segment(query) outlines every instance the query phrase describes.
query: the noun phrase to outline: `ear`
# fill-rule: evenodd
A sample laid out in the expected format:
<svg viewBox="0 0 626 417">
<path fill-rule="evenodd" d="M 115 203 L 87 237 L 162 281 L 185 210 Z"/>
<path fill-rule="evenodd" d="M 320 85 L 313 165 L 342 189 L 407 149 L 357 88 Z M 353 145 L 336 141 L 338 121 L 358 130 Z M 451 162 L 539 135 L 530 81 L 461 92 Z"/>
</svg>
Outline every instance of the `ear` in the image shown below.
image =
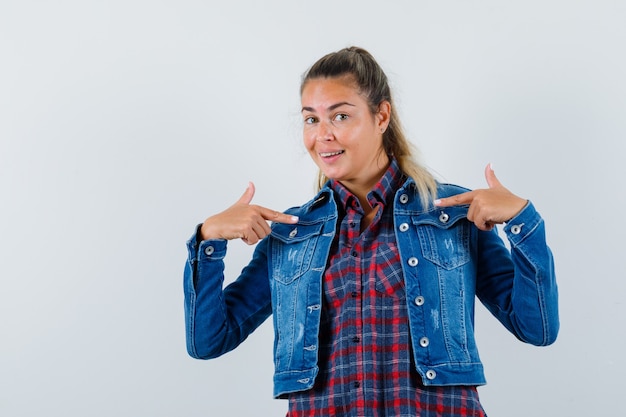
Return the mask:
<svg viewBox="0 0 626 417">
<path fill-rule="evenodd" d="M 387 128 L 390 122 L 391 110 L 391 105 L 388 101 L 384 100 L 379 104 L 378 108 L 378 112 L 376 115 L 376 119 L 381 132 L 384 132 Z"/>
</svg>

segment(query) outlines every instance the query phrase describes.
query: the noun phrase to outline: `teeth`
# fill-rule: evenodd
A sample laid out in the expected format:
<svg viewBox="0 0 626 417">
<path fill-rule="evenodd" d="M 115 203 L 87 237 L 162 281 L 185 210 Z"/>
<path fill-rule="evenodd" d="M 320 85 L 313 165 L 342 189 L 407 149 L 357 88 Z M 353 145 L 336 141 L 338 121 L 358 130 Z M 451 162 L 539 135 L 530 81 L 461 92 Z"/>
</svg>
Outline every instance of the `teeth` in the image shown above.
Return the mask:
<svg viewBox="0 0 626 417">
<path fill-rule="evenodd" d="M 337 151 L 335 152 L 330 152 L 320 153 L 320 156 L 323 157 L 329 157 L 341 154 L 344 152 L 342 151 Z"/>
</svg>

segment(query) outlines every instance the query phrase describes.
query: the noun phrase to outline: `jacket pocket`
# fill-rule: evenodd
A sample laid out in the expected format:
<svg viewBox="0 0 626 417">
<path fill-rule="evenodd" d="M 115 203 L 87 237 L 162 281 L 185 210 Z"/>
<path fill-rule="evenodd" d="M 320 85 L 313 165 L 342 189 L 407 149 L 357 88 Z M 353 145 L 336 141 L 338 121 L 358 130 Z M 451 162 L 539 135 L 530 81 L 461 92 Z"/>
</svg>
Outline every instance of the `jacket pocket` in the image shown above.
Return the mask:
<svg viewBox="0 0 626 417">
<path fill-rule="evenodd" d="M 453 269 L 463 265 L 470 261 L 470 251 L 469 247 L 470 237 L 470 223 L 464 218 L 459 216 L 450 220 L 447 224 L 438 224 L 434 222 L 425 222 L 414 219 L 413 223 L 416 227 L 422 251 L 423 257 L 436 265 L 447 270 Z"/>
<path fill-rule="evenodd" d="M 310 265 L 314 254 L 317 241 L 324 225 L 323 221 L 313 223 L 284 224 L 275 223 L 272 227 L 271 235 L 272 239 L 271 249 L 272 251 L 272 258 L 273 278 L 277 281 L 283 284 L 290 284 L 310 269 Z"/>
</svg>

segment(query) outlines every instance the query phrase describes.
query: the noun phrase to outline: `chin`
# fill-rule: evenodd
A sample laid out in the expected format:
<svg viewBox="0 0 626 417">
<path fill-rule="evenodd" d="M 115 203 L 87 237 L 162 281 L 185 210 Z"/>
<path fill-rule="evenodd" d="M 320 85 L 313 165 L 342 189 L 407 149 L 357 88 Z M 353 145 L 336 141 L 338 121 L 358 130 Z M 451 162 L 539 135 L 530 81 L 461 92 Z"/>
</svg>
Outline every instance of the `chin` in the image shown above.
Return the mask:
<svg viewBox="0 0 626 417">
<path fill-rule="evenodd" d="M 342 176 L 332 172 L 326 172 L 322 170 L 322 171 L 326 177 L 326 178 L 338 181 L 341 181 L 342 177 Z"/>
</svg>

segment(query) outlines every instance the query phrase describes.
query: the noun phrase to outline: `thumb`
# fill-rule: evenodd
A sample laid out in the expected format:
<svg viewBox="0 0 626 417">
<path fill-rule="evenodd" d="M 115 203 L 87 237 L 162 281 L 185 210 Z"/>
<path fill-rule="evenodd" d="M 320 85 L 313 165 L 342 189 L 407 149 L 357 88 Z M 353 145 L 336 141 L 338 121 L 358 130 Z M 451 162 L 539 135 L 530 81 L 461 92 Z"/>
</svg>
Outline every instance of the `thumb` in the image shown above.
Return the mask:
<svg viewBox="0 0 626 417">
<path fill-rule="evenodd" d="M 255 193 L 255 187 L 253 183 L 249 182 L 248 186 L 243 194 L 235 204 L 243 204 L 248 205 L 252 200 Z"/>
<path fill-rule="evenodd" d="M 485 171 L 485 177 L 489 188 L 492 188 L 501 187 L 502 185 L 496 176 L 491 163 L 490 163 L 486 166 Z"/>
</svg>

